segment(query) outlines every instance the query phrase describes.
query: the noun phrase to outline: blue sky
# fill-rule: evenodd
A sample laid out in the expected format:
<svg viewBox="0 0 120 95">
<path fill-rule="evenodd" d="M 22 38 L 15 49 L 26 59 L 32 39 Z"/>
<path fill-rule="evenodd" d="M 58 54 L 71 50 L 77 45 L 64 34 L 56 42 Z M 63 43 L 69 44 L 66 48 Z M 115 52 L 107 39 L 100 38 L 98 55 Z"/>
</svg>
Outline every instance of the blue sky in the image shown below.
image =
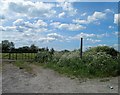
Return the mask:
<svg viewBox="0 0 120 95">
<path fill-rule="evenodd" d="M 2 22 L 0 26 L 0 28 L 2 32 L 2 39 L 0 40 L 6 40 L 6 39 L 14 42 L 16 47 L 24 46 L 34 44 L 40 47 L 43 47 L 54 48 L 57 50 L 61 50 L 66 49 L 71 50 L 78 49 L 80 44 L 80 38 L 83 37 L 84 45 L 84 50 L 89 47 L 91 47 L 101 45 L 101 46 L 106 45 L 113 47 L 117 49 L 118 45 L 118 22 L 119 24 L 118 17 L 118 3 L 116 2 L 95 2 L 63 2 L 45 2 L 47 3 L 31 0 L 33 1 L 21 0 L 2 0 L 0 1 L 1 9 L 0 18 Z"/>
</svg>

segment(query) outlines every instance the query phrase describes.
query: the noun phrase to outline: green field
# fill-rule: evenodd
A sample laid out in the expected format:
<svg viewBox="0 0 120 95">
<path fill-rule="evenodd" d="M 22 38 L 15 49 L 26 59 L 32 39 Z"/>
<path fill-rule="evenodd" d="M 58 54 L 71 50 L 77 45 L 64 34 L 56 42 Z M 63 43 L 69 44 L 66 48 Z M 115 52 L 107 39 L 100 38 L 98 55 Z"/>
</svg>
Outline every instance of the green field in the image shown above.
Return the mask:
<svg viewBox="0 0 120 95">
<path fill-rule="evenodd" d="M 9 57 L 10 55 L 10 59 L 17 59 L 15 58 L 20 59 L 34 59 L 37 53 L 11 53 L 9 56 L 9 53 L 3 53 L 1 54 L 0 55 L 1 55 L 0 58 L 5 59 L 9 59 Z"/>
</svg>

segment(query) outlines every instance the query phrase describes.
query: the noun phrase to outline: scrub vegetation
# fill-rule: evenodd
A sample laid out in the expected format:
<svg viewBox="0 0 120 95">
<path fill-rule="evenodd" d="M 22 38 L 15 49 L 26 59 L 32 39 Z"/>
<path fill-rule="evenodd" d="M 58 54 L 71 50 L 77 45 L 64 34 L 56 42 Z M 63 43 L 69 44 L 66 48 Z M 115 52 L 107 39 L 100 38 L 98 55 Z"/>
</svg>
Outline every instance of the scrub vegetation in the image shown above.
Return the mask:
<svg viewBox="0 0 120 95">
<path fill-rule="evenodd" d="M 15 65 L 19 67 L 28 70 L 26 71 L 30 71 L 32 70 L 29 65 L 32 64 L 40 65 L 45 67 L 53 69 L 58 72 L 64 74 L 68 76 L 81 77 L 90 77 L 88 78 L 97 77 L 105 77 L 116 76 L 120 75 L 120 52 L 119 52 L 113 48 L 108 46 L 99 46 L 90 48 L 87 50 L 83 52 L 83 55 L 81 59 L 80 54 L 80 49 L 71 51 L 66 50 L 60 51 L 55 51 L 53 48 L 49 49 L 47 48 L 49 47 L 43 48 L 38 48 L 37 46 L 33 45 L 29 46 L 31 47 L 25 46 L 17 48 L 14 47 L 14 43 L 6 40 L 4 41 L 2 41 L 2 58 L 8 58 L 9 53 L 12 53 L 11 58 L 15 58 L 17 52 L 17 58 L 16 60 L 23 60 L 21 61 L 16 61 L 15 64 Z M 29 60 L 30 58 L 31 60 L 30 62 L 26 62 L 25 60 Z"/>
<path fill-rule="evenodd" d="M 45 67 L 51 68 L 60 73 L 65 74 L 69 76 L 82 77 L 91 77 L 89 78 L 96 77 L 103 77 L 116 76 L 120 75 L 120 53 L 118 52 L 113 48 L 106 46 L 97 46 L 99 47 L 94 47 L 89 49 L 83 53 L 83 55 L 82 59 L 81 59 L 79 54 L 80 50 L 68 51 L 64 50 L 66 51 L 55 52 L 52 54 L 48 51 L 39 52 L 36 57 L 35 60 L 36 61 L 38 65 L 43 65 Z"/>
</svg>

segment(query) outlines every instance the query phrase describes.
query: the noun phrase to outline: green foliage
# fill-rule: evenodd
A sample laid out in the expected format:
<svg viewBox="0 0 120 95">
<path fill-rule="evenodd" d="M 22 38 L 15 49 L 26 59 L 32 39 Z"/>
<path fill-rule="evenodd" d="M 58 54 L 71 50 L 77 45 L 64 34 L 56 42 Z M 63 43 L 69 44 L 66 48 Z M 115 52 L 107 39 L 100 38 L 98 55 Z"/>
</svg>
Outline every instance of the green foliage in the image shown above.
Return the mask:
<svg viewBox="0 0 120 95">
<path fill-rule="evenodd" d="M 8 52 L 13 49 L 14 49 L 14 43 L 12 42 L 7 41 L 9 40 L 6 40 L 2 41 L 2 52 Z"/>
<path fill-rule="evenodd" d="M 112 57 L 116 57 L 118 53 L 119 52 L 114 49 L 114 48 L 106 46 L 96 46 L 98 47 L 94 47 L 89 49 L 84 53 L 88 53 L 91 52 L 89 53 L 94 54 L 100 52 L 105 52 L 107 54 L 111 55 Z"/>
<path fill-rule="evenodd" d="M 55 50 L 52 48 L 50 50 L 50 54 L 53 55 Z"/>
<path fill-rule="evenodd" d="M 118 52 L 112 48 L 110 48 L 106 46 L 99 46 L 90 49 L 83 53 L 83 58 L 81 59 L 79 55 L 79 50 L 77 50 L 66 52 L 54 52 L 54 54 L 51 60 L 49 52 L 43 52 L 39 53 L 37 57 L 38 57 L 40 63 L 49 63 L 47 64 L 42 64 L 46 67 L 47 67 L 51 68 L 61 73 L 65 74 L 69 76 L 84 77 L 100 77 L 115 76 L 120 75 L 120 64 L 117 63 L 120 63 L 120 54 L 118 54 Z M 43 61 L 43 60 L 46 55 L 46 60 Z M 117 54 L 119 55 L 116 55 Z"/>
<path fill-rule="evenodd" d="M 37 52 L 38 51 L 38 47 L 33 44 L 30 46 L 31 53 L 32 52 Z"/>
<path fill-rule="evenodd" d="M 38 52 L 36 58 L 35 56 L 35 61 L 42 63 L 48 63 L 51 59 L 52 58 L 50 53 L 48 52 L 50 51 L 40 51 L 42 52 Z"/>
<path fill-rule="evenodd" d="M 116 59 L 113 59 L 111 55 L 107 54 L 104 52 L 99 52 L 95 54 L 90 56 L 89 55 L 83 56 L 89 59 L 87 63 L 85 64 L 89 64 L 87 66 L 89 73 L 93 75 L 99 76 L 103 77 L 101 76 L 113 76 L 117 75 L 118 69 L 117 70 L 118 63 Z"/>
</svg>

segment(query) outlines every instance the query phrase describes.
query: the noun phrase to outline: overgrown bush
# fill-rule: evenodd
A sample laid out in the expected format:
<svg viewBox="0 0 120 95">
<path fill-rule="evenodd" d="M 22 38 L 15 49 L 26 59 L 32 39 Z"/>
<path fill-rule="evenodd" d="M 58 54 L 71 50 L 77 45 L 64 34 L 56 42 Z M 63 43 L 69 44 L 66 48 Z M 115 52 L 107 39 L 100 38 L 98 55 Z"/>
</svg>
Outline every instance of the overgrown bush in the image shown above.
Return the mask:
<svg viewBox="0 0 120 95">
<path fill-rule="evenodd" d="M 110 48 L 106 46 L 97 46 L 99 47 L 95 47 L 88 50 L 83 53 L 83 58 L 81 59 L 79 55 L 79 53 L 80 51 L 78 50 L 66 52 L 55 52 L 51 59 L 51 57 L 50 52 L 41 52 L 37 54 L 36 60 L 40 62 L 41 63 L 49 63 L 45 65 L 53 69 L 58 71 L 59 72 L 64 73 L 69 75 L 73 75 L 78 77 L 79 76 L 84 76 L 88 77 L 93 76 L 99 77 L 114 76 L 120 75 L 120 55 L 117 51 L 112 48 Z"/>
<path fill-rule="evenodd" d="M 100 76 L 113 76 L 117 75 L 118 70 L 117 65 L 118 67 L 118 63 L 116 59 L 113 59 L 111 55 L 107 54 L 104 52 L 99 52 L 95 54 L 90 56 L 88 55 L 85 56 L 89 59 L 91 59 L 85 64 L 89 64 L 87 65 L 88 67 L 89 73 L 93 75 Z"/>
<path fill-rule="evenodd" d="M 45 51 L 40 51 L 42 52 L 38 52 L 36 58 L 35 56 L 35 61 L 42 63 L 48 63 L 52 58 L 52 57 L 50 53 L 51 52 Z"/>
<path fill-rule="evenodd" d="M 79 61 L 81 60 L 78 54 L 78 52 L 67 52 L 63 54 L 62 54 L 58 61 L 59 62 L 55 62 L 60 65 L 58 66 L 65 67 L 63 66 L 69 67 L 70 67 L 70 68 L 75 66 L 75 64 L 81 63 Z"/>
<path fill-rule="evenodd" d="M 92 54 L 100 52 L 105 52 L 107 54 L 111 55 L 113 57 L 117 57 L 118 53 L 118 51 L 111 47 L 107 46 L 96 46 L 98 47 L 94 47 L 89 49 L 84 53 L 86 53 L 90 52 Z"/>
</svg>

